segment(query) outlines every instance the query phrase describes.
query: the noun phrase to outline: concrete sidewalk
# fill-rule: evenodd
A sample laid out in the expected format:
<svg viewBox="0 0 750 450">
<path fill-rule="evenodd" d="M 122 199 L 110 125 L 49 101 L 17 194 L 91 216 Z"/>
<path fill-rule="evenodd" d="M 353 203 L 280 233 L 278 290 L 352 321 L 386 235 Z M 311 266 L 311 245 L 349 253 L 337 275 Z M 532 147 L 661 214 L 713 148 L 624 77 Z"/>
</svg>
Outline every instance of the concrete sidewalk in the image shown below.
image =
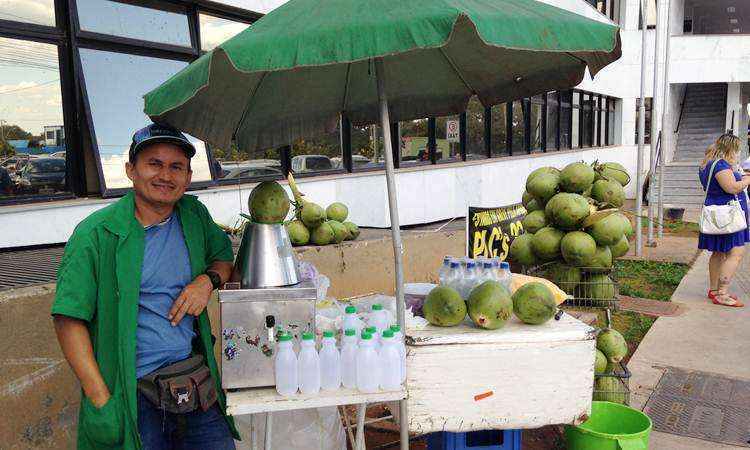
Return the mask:
<svg viewBox="0 0 750 450">
<path fill-rule="evenodd" d="M 642 410 L 657 385 L 664 371 L 663 367 L 668 366 L 711 373 L 728 377 L 750 380 L 750 257 L 746 257 L 736 276 L 731 289 L 747 306 L 743 308 L 731 308 L 714 305 L 706 298 L 708 282 L 708 253 L 703 251 L 672 296 L 672 301 L 683 303 L 687 309 L 683 315 L 676 317 L 661 317 L 654 324 L 629 362 L 629 368 L 632 374 L 630 385 L 631 391 L 631 406 Z M 703 450 L 744 449 L 748 448 L 727 445 L 665 433 L 652 432 L 650 449 L 661 450 Z"/>
</svg>

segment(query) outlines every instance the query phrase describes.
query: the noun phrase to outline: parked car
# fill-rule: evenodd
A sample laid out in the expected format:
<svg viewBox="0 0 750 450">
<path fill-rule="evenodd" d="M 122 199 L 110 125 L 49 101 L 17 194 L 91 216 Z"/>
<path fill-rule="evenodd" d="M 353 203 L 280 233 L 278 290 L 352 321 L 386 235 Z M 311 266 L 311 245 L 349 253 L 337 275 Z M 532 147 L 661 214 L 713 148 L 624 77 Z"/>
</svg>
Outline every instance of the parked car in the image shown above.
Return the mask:
<svg viewBox="0 0 750 450">
<path fill-rule="evenodd" d="M 370 159 L 364 156 L 360 155 L 352 155 L 352 163 L 354 168 L 365 166 L 371 163 Z M 335 157 L 331 159 L 332 165 L 334 169 L 339 169 L 343 168 L 343 162 L 341 157 Z"/>
<path fill-rule="evenodd" d="M 269 176 L 277 176 L 282 174 L 282 172 L 279 168 L 264 166 L 259 166 L 257 167 L 240 167 L 230 170 L 223 178 L 227 179 Z"/>
<path fill-rule="evenodd" d="M 60 152 L 55 152 L 49 155 L 51 157 L 56 158 L 60 158 L 65 159 L 66 157 L 66 151 L 58 151 Z"/>
<path fill-rule="evenodd" d="M 65 173 L 66 175 L 66 163 L 64 159 L 58 158 L 39 158 L 37 159 L 31 159 L 18 174 L 16 183 L 19 191 L 29 193 L 36 193 L 40 192 L 65 190 L 66 186 Z"/>
<path fill-rule="evenodd" d="M 315 171 L 322 171 L 335 169 L 329 156 L 321 155 L 299 155 L 293 157 L 291 161 L 291 170 L 295 173 L 301 173 Z"/>
</svg>

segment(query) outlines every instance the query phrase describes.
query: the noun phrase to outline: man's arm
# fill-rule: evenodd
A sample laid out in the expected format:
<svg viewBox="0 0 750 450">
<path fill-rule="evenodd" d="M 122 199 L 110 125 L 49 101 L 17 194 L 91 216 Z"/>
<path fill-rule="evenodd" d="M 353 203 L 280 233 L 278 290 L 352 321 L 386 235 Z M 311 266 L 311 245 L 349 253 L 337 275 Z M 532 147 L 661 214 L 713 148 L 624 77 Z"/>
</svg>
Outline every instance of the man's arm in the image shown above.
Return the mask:
<svg viewBox="0 0 750 450">
<path fill-rule="evenodd" d="M 95 359 L 89 332 L 85 322 L 81 320 L 56 314 L 53 319 L 58 339 L 64 355 L 81 384 L 84 392 L 94 406 L 101 407 L 110 399 L 110 392 L 100 372 L 99 367 Z"/>
</svg>

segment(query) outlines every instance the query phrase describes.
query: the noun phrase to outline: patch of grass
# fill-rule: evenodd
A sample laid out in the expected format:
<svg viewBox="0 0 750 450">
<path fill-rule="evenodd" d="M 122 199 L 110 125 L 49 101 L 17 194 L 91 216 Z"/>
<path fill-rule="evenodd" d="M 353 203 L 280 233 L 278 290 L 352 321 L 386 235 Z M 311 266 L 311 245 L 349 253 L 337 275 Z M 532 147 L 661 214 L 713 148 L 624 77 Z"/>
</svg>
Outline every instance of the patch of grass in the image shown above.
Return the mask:
<svg viewBox="0 0 750 450">
<path fill-rule="evenodd" d="M 664 219 L 663 226 L 665 233 L 685 235 L 697 235 L 699 232 L 699 225 L 696 223 L 679 220 Z M 642 223 L 642 229 L 648 229 L 648 218 L 643 218 Z M 658 223 L 654 221 L 654 228 L 658 228 Z"/>
<path fill-rule="evenodd" d="M 619 284 L 619 291 L 621 295 L 664 301 L 668 301 L 676 288 L 689 269 L 687 264 L 663 262 L 620 260 L 615 263 L 615 275 Z"/>
</svg>

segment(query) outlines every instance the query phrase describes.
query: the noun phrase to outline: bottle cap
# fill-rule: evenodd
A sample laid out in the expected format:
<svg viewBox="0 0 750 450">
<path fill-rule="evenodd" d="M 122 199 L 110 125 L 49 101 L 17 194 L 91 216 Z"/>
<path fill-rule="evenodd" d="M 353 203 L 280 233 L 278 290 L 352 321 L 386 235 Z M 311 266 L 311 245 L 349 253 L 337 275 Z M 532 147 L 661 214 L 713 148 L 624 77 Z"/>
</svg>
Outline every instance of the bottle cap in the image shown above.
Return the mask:
<svg viewBox="0 0 750 450">
<path fill-rule="evenodd" d="M 389 329 L 384 331 L 383 330 L 382 337 L 385 338 L 393 338 L 394 336 L 394 332 Z"/>
<path fill-rule="evenodd" d="M 488 261 L 486 261 L 483 263 L 483 267 L 486 268 L 492 268 L 493 266 L 492 262 Z"/>
<path fill-rule="evenodd" d="M 469 268 L 474 268 L 476 265 L 477 264 L 473 261 L 469 261 L 466 263 L 466 267 Z"/>
<path fill-rule="evenodd" d="M 450 267 L 455 269 L 456 268 L 457 268 L 461 265 L 459 264 L 461 263 L 454 261 L 450 263 Z"/>
<path fill-rule="evenodd" d="M 334 335 L 333 331 L 324 331 L 323 333 L 323 337 L 326 338 L 333 338 L 334 336 Z"/>
<path fill-rule="evenodd" d="M 372 326 L 365 328 L 365 331 L 371 334 L 375 334 L 377 331 L 376 327 Z"/>
<path fill-rule="evenodd" d="M 507 262 L 504 261 L 500 263 L 500 267 L 504 269 L 510 269 L 510 264 Z"/>
<path fill-rule="evenodd" d="M 286 334 L 282 334 L 278 337 L 278 341 L 281 342 L 285 342 L 290 341 L 292 340 L 292 336 L 289 334 L 284 333 Z"/>
<path fill-rule="evenodd" d="M 361 338 L 363 340 L 371 340 L 373 335 L 367 332 L 363 332 Z"/>
<path fill-rule="evenodd" d="M 372 306 L 372 310 L 375 311 L 379 311 L 383 309 L 383 306 L 380 304 L 373 304 Z"/>
<path fill-rule="evenodd" d="M 399 325 L 398 325 L 395 324 L 390 326 L 390 330 L 394 333 L 397 333 L 401 331 L 401 329 Z"/>
<path fill-rule="evenodd" d="M 309 332 L 306 332 L 302 334 L 302 340 L 313 340 L 314 338 L 313 334 Z"/>
<path fill-rule="evenodd" d="M 356 331 L 353 329 L 346 329 L 344 333 L 346 337 L 347 336 L 354 336 L 356 335 Z"/>
<path fill-rule="evenodd" d="M 350 305 L 345 308 L 345 313 L 350 314 L 356 313 L 356 307 Z"/>
</svg>

